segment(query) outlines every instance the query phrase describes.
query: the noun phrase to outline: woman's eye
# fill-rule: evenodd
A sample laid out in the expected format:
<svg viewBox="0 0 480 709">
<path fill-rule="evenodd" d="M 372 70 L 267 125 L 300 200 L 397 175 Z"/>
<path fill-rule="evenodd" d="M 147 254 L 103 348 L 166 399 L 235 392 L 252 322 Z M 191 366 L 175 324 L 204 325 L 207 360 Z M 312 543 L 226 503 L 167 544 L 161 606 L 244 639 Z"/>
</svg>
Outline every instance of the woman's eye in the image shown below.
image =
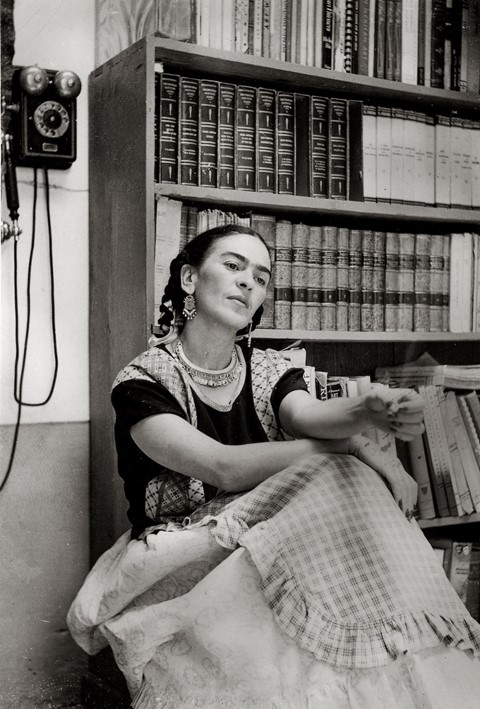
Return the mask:
<svg viewBox="0 0 480 709">
<path fill-rule="evenodd" d="M 231 270 L 238 270 L 238 266 L 236 263 L 232 262 L 229 262 L 225 264 L 227 268 L 228 268 Z"/>
<path fill-rule="evenodd" d="M 257 277 L 256 279 L 259 284 L 263 286 L 267 285 L 266 284 L 266 280 L 262 277 Z"/>
</svg>

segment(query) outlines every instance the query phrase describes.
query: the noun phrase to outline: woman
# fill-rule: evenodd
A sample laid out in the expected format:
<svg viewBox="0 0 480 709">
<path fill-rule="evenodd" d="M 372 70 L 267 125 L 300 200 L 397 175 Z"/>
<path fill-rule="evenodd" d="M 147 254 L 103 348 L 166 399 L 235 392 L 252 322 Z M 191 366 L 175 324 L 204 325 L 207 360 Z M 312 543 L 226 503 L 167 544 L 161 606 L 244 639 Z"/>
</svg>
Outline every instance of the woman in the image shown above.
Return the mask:
<svg viewBox="0 0 480 709">
<path fill-rule="evenodd" d="M 248 334 L 259 321 L 271 271 L 269 250 L 256 231 L 232 225 L 211 230 L 193 239 L 173 262 L 161 310 L 165 337 L 119 372 L 111 396 L 116 412 L 116 442 L 132 527 L 132 540 L 125 535 L 96 564 L 70 610 L 68 622 L 75 639 L 90 653 L 109 643 L 128 682 L 135 707 L 231 706 L 352 707 L 427 707 L 474 706 L 480 693 L 480 629 L 457 597 L 412 516 L 417 487 L 398 461 L 392 461 L 361 432 L 374 425 L 407 440 L 423 431 L 423 401 L 409 390 L 376 390 L 357 399 L 315 400 L 308 393 L 301 370 L 291 368 L 277 352 L 256 350 L 236 342 L 238 335 Z"/>
</svg>

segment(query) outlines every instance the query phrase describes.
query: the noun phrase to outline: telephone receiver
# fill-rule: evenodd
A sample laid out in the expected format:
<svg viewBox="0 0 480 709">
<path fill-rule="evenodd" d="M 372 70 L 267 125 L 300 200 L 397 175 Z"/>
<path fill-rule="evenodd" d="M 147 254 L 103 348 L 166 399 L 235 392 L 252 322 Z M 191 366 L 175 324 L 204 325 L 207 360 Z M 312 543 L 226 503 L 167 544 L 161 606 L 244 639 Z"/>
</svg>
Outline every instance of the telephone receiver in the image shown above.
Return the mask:
<svg viewBox="0 0 480 709">
<path fill-rule="evenodd" d="M 65 70 L 61 71 L 47 70 L 37 66 L 14 67 L 12 82 L 12 100 L 11 115 L 12 150 L 14 163 L 19 166 L 61 169 L 68 169 L 76 158 L 76 99 L 82 88 L 80 78 L 73 71 Z"/>
</svg>

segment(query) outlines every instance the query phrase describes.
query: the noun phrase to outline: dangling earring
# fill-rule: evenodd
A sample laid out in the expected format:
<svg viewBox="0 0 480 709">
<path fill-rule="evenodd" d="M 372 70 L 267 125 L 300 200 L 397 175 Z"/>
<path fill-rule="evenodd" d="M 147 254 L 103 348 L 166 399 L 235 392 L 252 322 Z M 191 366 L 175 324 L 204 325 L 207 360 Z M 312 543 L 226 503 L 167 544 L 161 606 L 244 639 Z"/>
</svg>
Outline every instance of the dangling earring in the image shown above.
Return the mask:
<svg viewBox="0 0 480 709">
<path fill-rule="evenodd" d="M 248 348 L 251 348 L 251 344 L 252 328 L 252 322 L 251 320 L 248 326 L 247 343 Z"/>
<path fill-rule="evenodd" d="M 187 294 L 184 299 L 184 307 L 182 313 L 184 317 L 188 320 L 193 320 L 196 314 L 196 302 L 193 294 Z"/>
</svg>

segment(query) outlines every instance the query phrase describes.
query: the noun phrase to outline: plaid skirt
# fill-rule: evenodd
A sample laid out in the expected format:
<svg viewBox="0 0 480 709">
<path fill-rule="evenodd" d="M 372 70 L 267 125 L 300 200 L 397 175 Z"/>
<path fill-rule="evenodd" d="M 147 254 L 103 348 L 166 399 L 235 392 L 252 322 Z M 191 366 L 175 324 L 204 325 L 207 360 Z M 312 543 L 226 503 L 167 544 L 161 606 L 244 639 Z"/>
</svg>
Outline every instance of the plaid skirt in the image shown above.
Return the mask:
<svg viewBox="0 0 480 709">
<path fill-rule="evenodd" d="M 180 554 L 177 573 L 159 581 L 151 580 L 148 591 L 140 587 L 142 564 L 128 570 L 125 553 L 126 537 L 98 561 L 69 612 L 68 624 L 76 641 L 90 653 L 109 643 L 134 695 L 146 697 L 145 681 L 156 662 L 164 671 L 168 664 L 164 654 L 172 651 L 180 664 L 194 638 L 202 637 L 202 671 L 224 687 L 229 683 L 224 664 L 230 656 L 226 642 L 218 642 L 218 637 L 230 637 L 224 625 L 215 642 L 201 636 L 218 626 L 215 609 L 221 598 L 236 595 L 233 586 L 228 592 L 229 564 L 242 547 L 255 578 L 245 591 L 245 605 L 260 592 L 265 611 L 248 621 L 252 632 L 268 615 L 286 648 L 294 647 L 307 662 L 349 673 L 385 667 L 397 660 L 441 646 L 480 655 L 480 626 L 473 620 L 448 581 L 438 559 L 415 521 L 407 521 L 378 473 L 349 455 L 318 455 L 273 476 L 250 492 L 235 496 L 223 495 L 203 506 L 182 523 L 147 530 L 143 539 L 130 543 L 130 548 L 147 559 L 147 539 L 152 534 L 175 533 L 182 536 L 208 525 L 217 549 L 238 550 L 224 560 L 204 558 L 198 569 L 183 568 Z M 113 574 L 120 575 L 111 609 L 101 592 L 106 580 Z M 182 686 L 195 686 L 184 678 L 196 676 L 193 666 L 184 668 Z M 168 682 L 161 690 L 157 687 L 143 707 L 168 689 Z M 239 599 L 228 607 L 233 617 L 242 604 Z M 178 699 L 152 707 L 184 706 Z M 234 587 L 241 587 L 248 575 L 245 570 Z M 184 704 L 188 706 L 216 706 L 210 697 L 209 704 Z M 475 659 L 474 673 L 479 676 L 480 663 Z M 237 662 L 226 662 L 230 668 L 243 666 Z"/>
</svg>

